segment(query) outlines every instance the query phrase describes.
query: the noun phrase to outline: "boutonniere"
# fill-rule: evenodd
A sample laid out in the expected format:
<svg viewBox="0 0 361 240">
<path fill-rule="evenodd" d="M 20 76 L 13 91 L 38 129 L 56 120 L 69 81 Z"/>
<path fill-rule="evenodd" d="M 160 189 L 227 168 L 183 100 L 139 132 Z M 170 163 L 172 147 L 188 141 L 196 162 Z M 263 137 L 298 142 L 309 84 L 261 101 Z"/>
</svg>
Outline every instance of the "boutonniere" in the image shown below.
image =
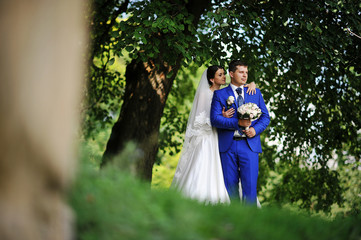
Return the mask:
<svg viewBox="0 0 361 240">
<path fill-rule="evenodd" d="M 233 96 L 229 96 L 226 102 L 227 102 L 227 109 L 229 109 L 231 105 L 233 105 L 235 100 Z"/>
</svg>

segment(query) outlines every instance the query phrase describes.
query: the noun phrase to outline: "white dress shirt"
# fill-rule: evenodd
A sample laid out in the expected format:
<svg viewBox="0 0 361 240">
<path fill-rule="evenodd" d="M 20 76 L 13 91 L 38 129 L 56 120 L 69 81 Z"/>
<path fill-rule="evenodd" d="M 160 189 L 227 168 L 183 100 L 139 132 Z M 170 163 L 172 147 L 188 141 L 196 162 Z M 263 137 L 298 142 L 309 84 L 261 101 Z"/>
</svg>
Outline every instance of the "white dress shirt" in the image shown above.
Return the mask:
<svg viewBox="0 0 361 240">
<path fill-rule="evenodd" d="M 233 91 L 234 95 L 237 100 L 238 97 L 238 92 L 237 94 L 236 89 L 239 88 L 231 83 L 230 85 Z M 242 87 L 242 98 L 245 99 L 244 96 L 244 85 L 240 86 L 241 89 Z"/>
<path fill-rule="evenodd" d="M 238 97 L 238 92 L 237 94 L 236 89 L 239 88 L 231 83 L 230 85 L 233 91 L 234 95 L 236 99 L 236 102 Z M 242 88 L 242 94 L 241 94 L 244 100 L 244 85 L 243 85 L 239 87 Z M 237 131 L 239 130 L 235 130 L 234 135 L 235 136 L 240 136 L 239 132 Z M 236 113 L 234 114 L 237 114 L 237 110 L 236 108 Z"/>
</svg>

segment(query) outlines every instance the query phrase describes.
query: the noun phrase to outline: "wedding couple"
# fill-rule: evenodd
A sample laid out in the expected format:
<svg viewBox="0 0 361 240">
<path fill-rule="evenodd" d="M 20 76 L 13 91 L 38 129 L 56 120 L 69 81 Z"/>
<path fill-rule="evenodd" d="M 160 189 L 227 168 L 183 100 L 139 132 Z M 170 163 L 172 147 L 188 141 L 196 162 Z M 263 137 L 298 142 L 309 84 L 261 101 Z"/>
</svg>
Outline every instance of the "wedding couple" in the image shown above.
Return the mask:
<svg viewBox="0 0 361 240">
<path fill-rule="evenodd" d="M 266 128 L 270 122 L 270 118 L 260 90 L 255 88 L 255 83 L 246 85 L 248 74 L 248 65 L 238 60 L 232 60 L 229 65 L 229 74 L 232 82 L 226 87 L 220 90 L 220 86 L 225 84 L 225 70 L 220 66 L 212 66 L 205 70 L 202 76 L 194 98 L 192 109 L 189 117 L 182 151 L 172 184 L 186 196 L 207 203 L 226 203 L 242 200 L 252 204 L 258 202 L 257 195 L 258 163 L 258 154 L 262 152 L 261 146 L 260 135 Z M 241 105 L 250 102 L 255 103 L 262 111 L 260 118 L 252 122 L 244 119 L 238 119 L 236 109 Z M 230 103 L 230 96 L 237 100 Z M 240 185 L 242 190 L 240 194 Z"/>
</svg>

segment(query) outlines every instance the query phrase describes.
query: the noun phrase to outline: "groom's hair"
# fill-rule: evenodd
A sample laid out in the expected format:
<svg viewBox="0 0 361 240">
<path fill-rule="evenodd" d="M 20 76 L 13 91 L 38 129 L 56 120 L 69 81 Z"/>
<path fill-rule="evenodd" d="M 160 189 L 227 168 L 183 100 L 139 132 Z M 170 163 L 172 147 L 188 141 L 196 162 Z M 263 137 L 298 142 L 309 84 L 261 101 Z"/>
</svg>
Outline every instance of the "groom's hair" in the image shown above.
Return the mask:
<svg viewBox="0 0 361 240">
<path fill-rule="evenodd" d="M 248 64 L 246 62 L 239 60 L 232 60 L 229 65 L 229 72 L 235 72 L 237 68 L 237 66 L 243 66 L 248 67 Z"/>
<path fill-rule="evenodd" d="M 216 73 L 219 69 L 223 69 L 224 71 L 224 68 L 222 66 L 218 65 L 213 65 L 209 67 L 208 66 L 207 73 L 207 79 L 210 86 L 212 86 L 213 83 L 209 80 L 212 79 L 214 78 Z"/>
</svg>

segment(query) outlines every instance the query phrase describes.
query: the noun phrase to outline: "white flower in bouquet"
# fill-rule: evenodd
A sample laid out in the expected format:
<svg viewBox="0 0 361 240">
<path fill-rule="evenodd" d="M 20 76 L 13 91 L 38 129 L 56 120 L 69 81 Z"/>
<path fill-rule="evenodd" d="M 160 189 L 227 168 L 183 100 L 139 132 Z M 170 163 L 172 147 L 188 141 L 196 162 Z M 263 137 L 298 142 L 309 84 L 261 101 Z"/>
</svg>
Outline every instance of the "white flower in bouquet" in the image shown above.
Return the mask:
<svg viewBox="0 0 361 240">
<path fill-rule="evenodd" d="M 246 103 L 237 108 L 238 118 L 241 119 L 249 119 L 252 121 L 256 120 L 257 119 L 261 116 L 262 113 L 260 108 L 254 103 Z"/>
<path fill-rule="evenodd" d="M 227 107 L 228 108 L 233 104 L 234 104 L 235 99 L 234 98 L 233 96 L 229 96 L 227 100 L 226 99 Z"/>
</svg>

